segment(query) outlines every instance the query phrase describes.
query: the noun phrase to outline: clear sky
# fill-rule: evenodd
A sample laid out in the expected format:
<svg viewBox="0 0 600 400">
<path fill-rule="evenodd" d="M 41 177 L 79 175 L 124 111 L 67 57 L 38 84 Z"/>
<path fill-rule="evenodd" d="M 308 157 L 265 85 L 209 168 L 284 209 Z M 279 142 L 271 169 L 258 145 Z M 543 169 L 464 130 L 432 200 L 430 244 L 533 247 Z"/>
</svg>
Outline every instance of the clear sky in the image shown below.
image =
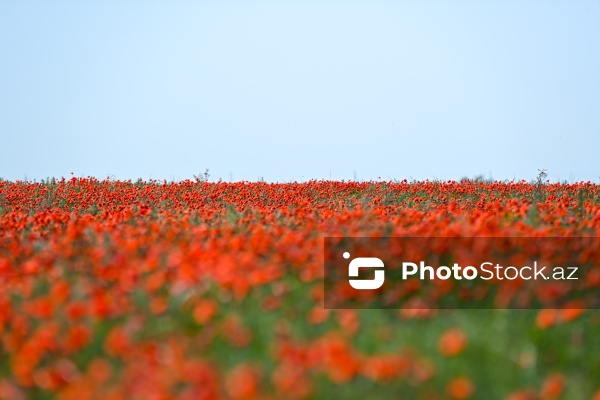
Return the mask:
<svg viewBox="0 0 600 400">
<path fill-rule="evenodd" d="M 481 175 L 498 179 L 533 179 L 540 168 L 548 169 L 550 180 L 600 180 L 600 0 L 536 0 L 300 1 L 16 1 L 0 0 L 0 178 L 13 179 L 80 176 L 113 177 L 120 179 L 187 179 L 209 168 L 212 179 L 286 181 L 316 179 L 456 179 Z"/>
</svg>

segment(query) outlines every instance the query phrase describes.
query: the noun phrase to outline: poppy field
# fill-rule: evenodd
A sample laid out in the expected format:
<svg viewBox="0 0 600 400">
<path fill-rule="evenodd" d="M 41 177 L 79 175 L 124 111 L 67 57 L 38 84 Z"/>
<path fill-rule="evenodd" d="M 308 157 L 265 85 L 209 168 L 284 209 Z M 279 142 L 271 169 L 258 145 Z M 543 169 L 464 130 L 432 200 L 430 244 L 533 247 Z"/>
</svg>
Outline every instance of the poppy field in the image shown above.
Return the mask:
<svg viewBox="0 0 600 400">
<path fill-rule="evenodd" d="M 439 182 L 361 182 L 313 181 L 297 183 L 178 181 L 123 181 L 75 178 L 34 182 L 0 180 L 0 399 L 135 399 L 471 399 L 542 400 L 553 399 L 600 399 L 600 311 L 584 308 L 508 310 L 365 309 L 324 309 L 323 253 L 324 237 L 421 236 L 508 237 L 600 237 L 600 185 L 591 183 L 501 182 L 470 180 Z"/>
</svg>

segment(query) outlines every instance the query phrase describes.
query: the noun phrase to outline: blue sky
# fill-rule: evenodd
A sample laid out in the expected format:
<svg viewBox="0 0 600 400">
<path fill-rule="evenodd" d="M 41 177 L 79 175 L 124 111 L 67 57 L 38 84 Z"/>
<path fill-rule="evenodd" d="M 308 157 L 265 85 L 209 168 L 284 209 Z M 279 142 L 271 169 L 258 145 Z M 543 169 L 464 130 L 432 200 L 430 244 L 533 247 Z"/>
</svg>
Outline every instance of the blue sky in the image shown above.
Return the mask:
<svg viewBox="0 0 600 400">
<path fill-rule="evenodd" d="M 53 176 L 113 176 L 118 179 L 187 179 L 209 168 L 212 179 L 286 181 L 316 179 L 457 179 L 482 175 L 499 179 L 531 179 L 544 167 L 552 180 L 600 180 L 600 2 L 594 0 L 490 1 L 221 1 L 84 1 L 0 1 L 0 177 L 7 179 L 37 179 Z"/>
</svg>

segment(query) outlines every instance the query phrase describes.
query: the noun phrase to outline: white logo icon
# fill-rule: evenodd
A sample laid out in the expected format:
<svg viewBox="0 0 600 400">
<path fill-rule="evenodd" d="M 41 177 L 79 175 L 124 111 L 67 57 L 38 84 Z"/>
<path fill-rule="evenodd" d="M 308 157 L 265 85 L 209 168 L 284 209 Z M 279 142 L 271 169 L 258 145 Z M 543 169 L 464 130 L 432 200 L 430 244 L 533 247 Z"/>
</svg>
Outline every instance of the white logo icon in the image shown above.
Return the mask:
<svg viewBox="0 0 600 400">
<path fill-rule="evenodd" d="M 384 270 L 379 269 L 374 271 L 376 276 L 372 279 L 350 279 L 349 282 L 352 287 L 359 290 L 372 290 L 380 288 L 383 284 L 385 279 L 384 274 Z M 359 268 L 383 268 L 384 264 L 381 259 L 373 257 L 360 257 L 352 260 L 349 265 L 349 277 L 358 277 Z M 346 252 L 342 256 L 346 259 L 350 258 L 350 253 Z"/>
</svg>

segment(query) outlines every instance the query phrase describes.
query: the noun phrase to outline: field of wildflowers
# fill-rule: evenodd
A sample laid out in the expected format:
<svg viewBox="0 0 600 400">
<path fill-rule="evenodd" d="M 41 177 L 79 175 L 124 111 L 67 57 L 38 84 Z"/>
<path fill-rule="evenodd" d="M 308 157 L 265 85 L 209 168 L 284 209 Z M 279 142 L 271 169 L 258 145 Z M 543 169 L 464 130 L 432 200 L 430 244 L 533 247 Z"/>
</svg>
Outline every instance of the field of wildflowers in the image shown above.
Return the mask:
<svg viewBox="0 0 600 400">
<path fill-rule="evenodd" d="M 0 181 L 0 399 L 195 399 L 552 399 L 600 399 L 600 312 L 593 310 L 436 310 L 414 309 L 388 310 L 326 310 L 323 305 L 323 245 L 325 236 L 528 236 L 543 237 L 600 236 L 600 185 L 589 183 L 564 184 L 465 180 L 458 182 L 351 182 L 317 181 L 294 183 L 179 181 L 122 181 L 75 178 L 39 182 Z"/>
</svg>

